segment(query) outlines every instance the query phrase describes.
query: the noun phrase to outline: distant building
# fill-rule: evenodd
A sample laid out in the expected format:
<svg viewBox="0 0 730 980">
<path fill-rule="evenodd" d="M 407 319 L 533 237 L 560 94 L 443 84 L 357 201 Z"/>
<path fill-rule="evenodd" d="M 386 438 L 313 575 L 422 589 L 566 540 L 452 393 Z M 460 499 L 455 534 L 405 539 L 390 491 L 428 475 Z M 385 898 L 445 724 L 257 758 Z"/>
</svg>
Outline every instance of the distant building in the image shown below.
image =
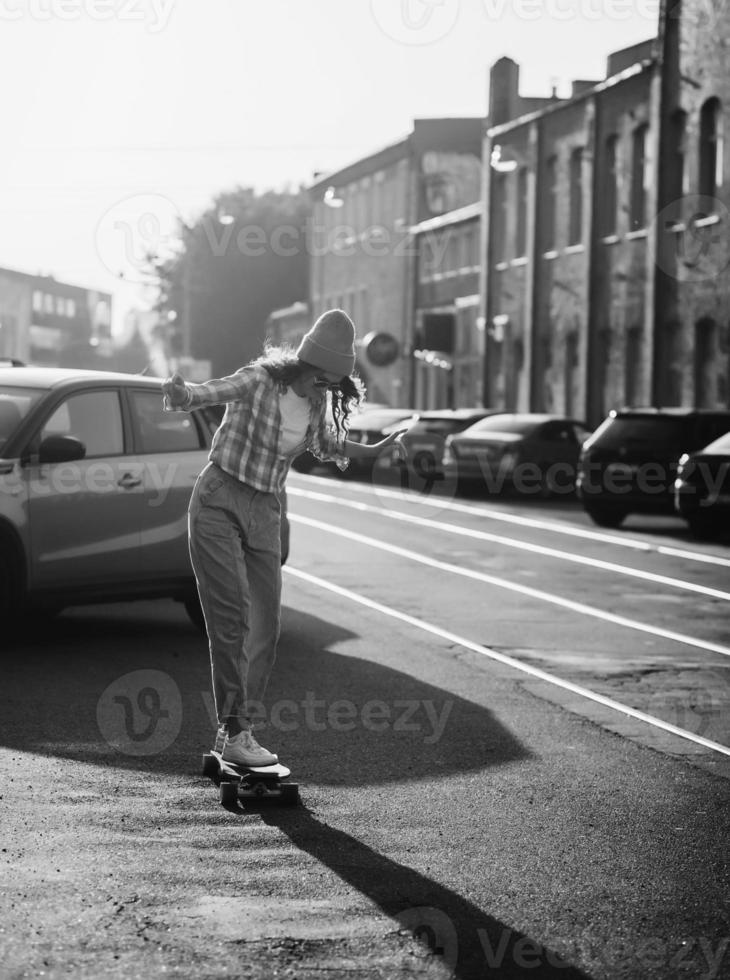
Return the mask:
<svg viewBox="0 0 730 980">
<path fill-rule="evenodd" d="M 722 151 L 730 101 L 727 48 L 730 43 L 730 7 L 696 0 L 663 0 L 658 37 L 610 56 L 603 82 L 575 82 L 571 98 L 527 112 L 517 93 L 519 68 L 504 58 L 491 69 L 490 124 L 485 140 L 484 245 L 480 316 L 486 331 L 485 404 L 504 409 L 566 412 L 597 424 L 611 408 L 627 405 L 727 406 L 730 339 L 730 238 L 728 228 L 730 197 L 730 156 Z"/>
<path fill-rule="evenodd" d="M 57 281 L 53 277 L 34 275 L 7 269 L 0 269 L 0 356 L 13 357 L 39 365 L 58 366 L 95 367 L 112 355 L 111 317 L 112 299 L 110 294 Z"/>
<path fill-rule="evenodd" d="M 299 301 L 287 307 L 273 311 L 266 320 L 266 339 L 275 345 L 286 344 L 297 347 L 306 333 L 312 325 L 312 321 L 308 304 L 303 301 Z"/>
<path fill-rule="evenodd" d="M 341 307 L 352 316 L 358 331 L 358 370 L 365 381 L 370 400 L 406 406 L 412 397 L 411 365 L 414 342 L 414 286 L 416 250 L 411 229 L 422 222 L 479 200 L 481 181 L 481 148 L 483 120 L 479 118 L 415 119 L 410 135 L 337 171 L 318 177 L 309 189 L 313 209 L 308 230 L 311 311 L 314 319 L 326 308 Z"/>
<path fill-rule="evenodd" d="M 412 352 L 413 406 L 420 409 L 482 405 L 483 391 L 482 387 L 484 354 L 483 335 L 477 322 L 479 310 L 481 203 L 477 202 L 420 223 L 411 229 L 418 257 L 415 293 L 415 328 Z"/>
</svg>

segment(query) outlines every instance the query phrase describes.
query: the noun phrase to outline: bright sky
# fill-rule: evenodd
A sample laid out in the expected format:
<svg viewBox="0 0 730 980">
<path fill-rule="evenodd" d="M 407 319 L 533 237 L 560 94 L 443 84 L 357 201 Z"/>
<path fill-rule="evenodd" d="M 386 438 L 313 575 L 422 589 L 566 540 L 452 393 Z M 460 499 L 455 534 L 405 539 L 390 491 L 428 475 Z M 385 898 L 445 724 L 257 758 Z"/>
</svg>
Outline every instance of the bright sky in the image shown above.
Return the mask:
<svg viewBox="0 0 730 980">
<path fill-rule="evenodd" d="M 176 213 L 191 222 L 218 192 L 245 184 L 262 190 L 309 182 L 314 170 L 332 170 L 407 134 L 413 117 L 485 115 L 488 67 L 504 54 L 520 62 L 522 95 L 548 95 L 552 81 L 567 96 L 571 78 L 603 78 L 607 53 L 655 35 L 659 0 L 0 0 L 0 89 L 4 94 L 0 164 L 0 266 L 51 273 L 58 278 L 116 293 L 116 324 L 137 295 L 138 287 L 120 286 L 119 271 L 134 279 L 135 260 L 129 256 L 146 233 L 140 215 L 165 228 Z"/>
</svg>

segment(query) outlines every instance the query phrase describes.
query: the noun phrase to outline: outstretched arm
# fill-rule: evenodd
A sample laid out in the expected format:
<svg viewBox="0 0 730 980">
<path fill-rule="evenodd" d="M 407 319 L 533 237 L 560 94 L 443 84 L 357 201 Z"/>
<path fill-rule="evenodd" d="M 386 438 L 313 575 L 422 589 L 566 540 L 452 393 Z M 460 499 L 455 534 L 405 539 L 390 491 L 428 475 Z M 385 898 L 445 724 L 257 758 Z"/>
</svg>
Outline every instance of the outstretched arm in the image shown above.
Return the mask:
<svg viewBox="0 0 730 980">
<path fill-rule="evenodd" d="M 182 410 L 187 411 L 207 405 L 223 404 L 244 399 L 251 388 L 253 377 L 248 369 L 242 369 L 234 375 L 197 384 L 186 383 L 180 373 L 176 372 L 161 385 L 165 398 L 165 409 L 170 410 Z"/>
<path fill-rule="evenodd" d="M 346 456 L 350 458 L 365 458 L 379 455 L 384 449 L 393 444 L 397 444 L 401 451 L 404 452 L 400 438 L 407 430 L 403 429 L 391 433 L 385 438 L 377 443 L 367 444 L 359 443 L 346 439 L 344 445 Z"/>
</svg>

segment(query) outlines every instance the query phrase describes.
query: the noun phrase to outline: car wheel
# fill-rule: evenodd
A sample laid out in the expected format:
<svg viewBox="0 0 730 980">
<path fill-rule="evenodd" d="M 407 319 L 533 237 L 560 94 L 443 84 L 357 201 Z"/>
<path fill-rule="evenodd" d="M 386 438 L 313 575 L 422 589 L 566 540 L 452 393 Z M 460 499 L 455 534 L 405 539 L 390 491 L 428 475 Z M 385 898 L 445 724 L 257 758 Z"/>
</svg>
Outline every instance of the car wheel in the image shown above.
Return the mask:
<svg viewBox="0 0 730 980">
<path fill-rule="evenodd" d="M 201 632 L 206 633 L 205 621 L 199 599 L 197 594 L 190 596 L 184 600 L 184 607 L 193 625 Z"/>
<path fill-rule="evenodd" d="M 599 526 L 613 528 L 619 527 L 627 515 L 627 511 L 621 508 L 609 505 L 603 506 L 595 506 L 585 507 L 586 512 L 593 522 Z"/>
</svg>

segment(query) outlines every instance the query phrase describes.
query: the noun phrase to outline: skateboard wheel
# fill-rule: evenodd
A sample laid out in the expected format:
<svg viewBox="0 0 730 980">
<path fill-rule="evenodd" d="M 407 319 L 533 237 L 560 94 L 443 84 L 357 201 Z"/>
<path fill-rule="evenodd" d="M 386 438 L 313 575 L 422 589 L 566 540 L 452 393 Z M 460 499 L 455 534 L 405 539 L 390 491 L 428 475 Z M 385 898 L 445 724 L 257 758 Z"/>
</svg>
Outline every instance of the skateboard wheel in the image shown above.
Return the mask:
<svg viewBox="0 0 730 980">
<path fill-rule="evenodd" d="M 285 784 L 281 786 L 281 802 L 286 805 L 297 805 L 299 802 L 299 798 L 298 785 L 294 784 Z"/>
<path fill-rule="evenodd" d="M 213 779 L 218 771 L 218 763 L 214 756 L 210 754 L 204 754 L 202 758 L 202 773 L 204 777 Z"/>
<path fill-rule="evenodd" d="M 235 806 L 238 801 L 238 784 L 231 782 L 222 782 L 220 785 L 220 801 L 223 806 Z"/>
</svg>

